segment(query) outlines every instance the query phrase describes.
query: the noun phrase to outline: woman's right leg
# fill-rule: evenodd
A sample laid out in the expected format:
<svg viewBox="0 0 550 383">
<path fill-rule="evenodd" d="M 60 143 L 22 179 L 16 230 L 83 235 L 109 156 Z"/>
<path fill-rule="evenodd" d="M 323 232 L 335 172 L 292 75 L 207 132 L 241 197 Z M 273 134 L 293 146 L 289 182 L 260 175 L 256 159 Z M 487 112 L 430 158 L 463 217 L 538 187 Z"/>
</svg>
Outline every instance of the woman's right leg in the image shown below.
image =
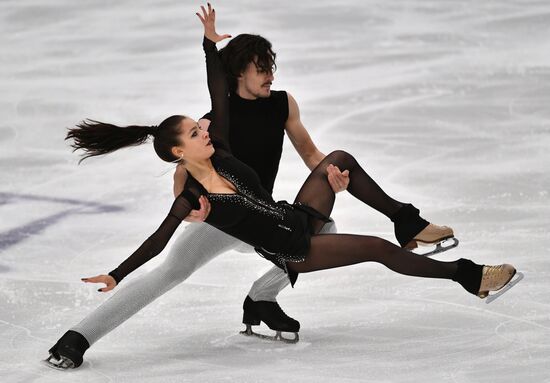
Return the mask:
<svg viewBox="0 0 550 383">
<path fill-rule="evenodd" d="M 443 262 L 413 254 L 386 240 L 378 237 L 348 234 L 328 234 L 311 236 L 311 246 L 303 262 L 287 262 L 288 267 L 301 273 L 340 267 L 370 261 L 380 263 L 401 274 L 424 277 L 452 279 L 457 270 L 457 262 Z"/>
</svg>

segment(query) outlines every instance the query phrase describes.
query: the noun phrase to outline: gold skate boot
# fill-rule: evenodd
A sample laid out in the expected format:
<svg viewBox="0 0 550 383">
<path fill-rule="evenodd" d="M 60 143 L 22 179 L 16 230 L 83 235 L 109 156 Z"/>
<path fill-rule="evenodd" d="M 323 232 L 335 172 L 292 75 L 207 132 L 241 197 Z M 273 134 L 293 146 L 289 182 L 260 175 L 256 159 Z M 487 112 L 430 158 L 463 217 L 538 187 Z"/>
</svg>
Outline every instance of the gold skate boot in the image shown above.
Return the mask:
<svg viewBox="0 0 550 383">
<path fill-rule="evenodd" d="M 477 295 L 482 299 L 487 297 L 490 291 L 498 291 L 510 282 L 516 273 L 516 269 L 512 265 L 508 264 L 504 264 L 496 266 L 483 266 L 481 283 L 479 291 Z"/>
<path fill-rule="evenodd" d="M 423 246 L 439 244 L 445 240 L 454 237 L 454 233 L 451 227 L 443 226 L 439 226 L 431 223 L 414 237 L 404 248 L 409 250 L 416 249 L 419 245 L 423 245 Z"/>
</svg>

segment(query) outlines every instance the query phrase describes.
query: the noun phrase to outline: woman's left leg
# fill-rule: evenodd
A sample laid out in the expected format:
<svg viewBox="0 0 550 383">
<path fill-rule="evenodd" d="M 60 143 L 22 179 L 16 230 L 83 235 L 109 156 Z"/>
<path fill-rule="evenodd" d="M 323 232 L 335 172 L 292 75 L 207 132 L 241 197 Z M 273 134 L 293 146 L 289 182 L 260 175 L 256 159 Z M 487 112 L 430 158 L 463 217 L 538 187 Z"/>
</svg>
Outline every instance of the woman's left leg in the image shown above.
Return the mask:
<svg viewBox="0 0 550 383">
<path fill-rule="evenodd" d="M 384 192 L 380 187 L 365 171 L 351 154 L 341 150 L 333 152 L 326 156 L 310 174 L 297 195 L 295 201 L 311 206 L 328 217 L 334 205 L 335 195 L 328 181 L 326 167 L 331 164 L 338 166 L 342 170 L 349 170 L 349 184 L 347 190 L 356 198 L 380 212 L 389 218 L 394 222 L 395 234 L 398 241 L 403 247 L 415 246 L 417 240 L 429 243 L 436 243 L 442 240 L 453 236 L 452 229 L 429 224 L 429 222 L 420 217 L 419 212 L 414 206 L 397 201 Z M 313 219 L 313 233 L 318 233 L 324 222 L 318 219 Z"/>
<path fill-rule="evenodd" d="M 350 181 L 347 190 L 358 199 L 390 218 L 400 210 L 404 204 L 389 197 L 380 187 L 364 170 L 350 154 L 344 151 L 334 151 L 325 157 L 310 174 L 302 186 L 295 199 L 295 202 L 300 202 L 308 205 L 314 208 L 329 218 L 334 204 L 335 194 L 328 181 L 326 168 L 331 164 L 337 166 L 342 170 L 348 170 Z M 318 219 L 314 224 L 314 232 L 318 233 L 324 222 Z"/>
</svg>

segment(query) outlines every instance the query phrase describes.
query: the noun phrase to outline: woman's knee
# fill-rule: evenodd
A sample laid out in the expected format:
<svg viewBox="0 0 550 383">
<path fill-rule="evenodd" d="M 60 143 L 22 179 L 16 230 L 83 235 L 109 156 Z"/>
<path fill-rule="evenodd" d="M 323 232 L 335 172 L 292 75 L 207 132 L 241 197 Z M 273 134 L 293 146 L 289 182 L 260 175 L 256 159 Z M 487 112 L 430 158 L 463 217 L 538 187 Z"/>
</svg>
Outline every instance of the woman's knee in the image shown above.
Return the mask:
<svg viewBox="0 0 550 383">
<path fill-rule="evenodd" d="M 357 163 L 356 159 L 349 153 L 345 151 L 341 150 L 335 150 L 327 155 L 326 158 L 327 161 L 332 164 L 339 167 L 343 172 L 343 170 L 353 168 Z"/>
<path fill-rule="evenodd" d="M 400 251 L 399 247 L 387 240 L 379 237 L 371 236 L 365 236 L 364 241 L 363 248 L 368 250 L 373 259 L 380 262 L 380 257 L 384 258 L 385 256 L 392 255 L 395 253 Z"/>
</svg>

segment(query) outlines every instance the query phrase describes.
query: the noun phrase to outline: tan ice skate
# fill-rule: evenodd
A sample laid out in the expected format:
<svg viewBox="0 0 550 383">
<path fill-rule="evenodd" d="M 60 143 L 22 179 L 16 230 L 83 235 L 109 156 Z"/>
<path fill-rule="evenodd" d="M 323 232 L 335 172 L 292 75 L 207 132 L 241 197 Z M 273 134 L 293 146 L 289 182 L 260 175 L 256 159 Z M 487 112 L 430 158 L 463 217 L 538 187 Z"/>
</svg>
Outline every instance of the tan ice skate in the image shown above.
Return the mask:
<svg viewBox="0 0 550 383">
<path fill-rule="evenodd" d="M 431 246 L 436 245 L 435 249 L 429 252 L 421 254 L 420 255 L 428 256 L 448 250 L 457 246 L 459 242 L 458 239 L 454 238 L 454 233 L 451 227 L 443 226 L 439 226 L 431 223 L 414 237 L 404 248 L 408 250 L 412 250 L 417 248 L 420 246 Z M 446 246 L 443 245 L 444 242 L 449 242 Z"/>
<path fill-rule="evenodd" d="M 481 298 L 485 298 L 489 295 L 489 291 L 497 291 L 501 289 L 509 283 L 512 279 L 516 273 L 516 269 L 512 265 L 508 264 L 503 264 L 496 266 L 483 266 L 481 283 L 479 291 L 477 295 Z"/>
</svg>

